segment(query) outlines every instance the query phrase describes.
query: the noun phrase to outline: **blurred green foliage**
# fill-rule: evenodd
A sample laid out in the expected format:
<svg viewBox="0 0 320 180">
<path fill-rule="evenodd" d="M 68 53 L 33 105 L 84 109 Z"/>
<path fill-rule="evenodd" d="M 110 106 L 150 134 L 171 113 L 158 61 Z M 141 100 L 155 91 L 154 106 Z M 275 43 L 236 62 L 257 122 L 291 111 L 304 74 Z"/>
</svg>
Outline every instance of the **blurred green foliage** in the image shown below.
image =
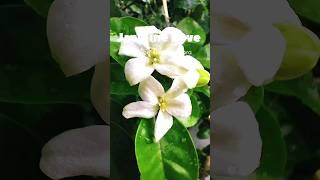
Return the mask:
<svg viewBox="0 0 320 180">
<path fill-rule="evenodd" d="M 67 130 L 81 127 L 93 124 L 104 124 L 95 111 L 90 102 L 90 83 L 92 75 L 92 70 L 74 77 L 66 78 L 51 56 L 46 36 L 46 19 L 40 16 L 21 0 L 1 0 L 0 5 L 0 99 L 0 160 L 4 165 L 1 171 L 1 179 L 15 179 L 42 180 L 49 179 L 39 170 L 39 161 L 43 145 L 55 136 Z M 45 16 L 49 4 L 38 4 L 39 12 Z M 82 176 L 82 177 L 67 178 L 77 180 L 100 179 Z M 27 1 L 41 3 L 45 1 Z"/>
</svg>

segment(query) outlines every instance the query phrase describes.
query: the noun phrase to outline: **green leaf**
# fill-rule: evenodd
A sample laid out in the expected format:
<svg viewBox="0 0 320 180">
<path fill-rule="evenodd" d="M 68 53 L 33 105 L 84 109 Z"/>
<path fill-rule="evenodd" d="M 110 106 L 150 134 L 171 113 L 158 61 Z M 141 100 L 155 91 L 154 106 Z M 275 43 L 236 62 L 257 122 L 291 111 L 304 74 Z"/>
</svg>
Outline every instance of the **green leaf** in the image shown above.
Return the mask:
<svg viewBox="0 0 320 180">
<path fill-rule="evenodd" d="M 260 109 L 261 105 L 263 105 L 264 99 L 264 88 L 262 87 L 251 87 L 245 97 L 243 97 L 243 100 L 248 103 L 255 113 Z"/>
<path fill-rule="evenodd" d="M 113 60 L 114 60 L 122 66 L 124 67 L 126 62 L 127 62 L 129 58 L 125 56 L 122 56 L 118 54 L 120 46 L 120 42 L 112 41 L 111 39 L 110 44 L 110 54 Z"/>
<path fill-rule="evenodd" d="M 33 8 L 37 13 L 43 17 L 47 17 L 50 6 L 54 0 L 24 0 L 26 4 Z"/>
<path fill-rule="evenodd" d="M 198 51 L 201 46 L 206 42 L 206 34 L 202 27 L 194 20 L 192 18 L 188 17 L 187 17 L 183 19 L 177 24 L 177 28 L 181 30 L 187 35 L 199 35 L 200 37 L 200 42 L 190 41 L 192 42 L 185 42 L 184 46 L 186 51 L 191 51 L 190 53 L 192 54 Z"/>
<path fill-rule="evenodd" d="M 1 84 L 0 93 L 0 102 L 21 103 L 33 104 L 68 103 L 86 103 L 90 102 L 90 92 L 91 72 L 68 78 L 66 78 L 60 69 L 51 67 L 46 65 L 27 64 L 7 64 L 9 65 L 0 66 L 0 80 Z"/>
<path fill-rule="evenodd" d="M 296 97 L 298 99 L 304 104 L 314 111 L 316 113 L 320 116 L 320 99 L 319 90 L 315 81 L 311 73 L 308 74 L 302 77 L 296 79 L 284 81 L 275 81 L 265 87 L 266 90 L 274 93 L 283 95 L 288 96 Z"/>
<path fill-rule="evenodd" d="M 266 106 L 261 107 L 256 116 L 259 124 L 261 137 L 263 144 L 263 152 L 260 166 L 257 173 L 262 174 L 267 177 L 278 177 L 284 175 L 286 165 L 287 157 L 285 142 L 282 136 L 279 122 L 272 113 Z"/>
<path fill-rule="evenodd" d="M 113 137 L 117 137 L 115 138 L 110 138 L 111 154 L 110 158 L 111 160 L 111 175 L 110 179 L 114 180 L 133 179 L 138 179 L 139 177 L 138 169 L 135 161 L 134 152 L 134 146 L 133 141 L 129 135 L 127 134 L 126 130 L 117 124 L 112 121 L 111 120 L 110 136 Z M 124 164 L 126 164 L 126 170 L 125 168 L 126 173 L 123 173 Z"/>
<path fill-rule="evenodd" d="M 203 119 L 200 124 L 198 129 L 200 130 L 197 133 L 197 137 L 200 139 L 206 139 L 210 138 L 210 131 L 211 133 L 210 125 L 210 121 L 207 119 Z"/>
<path fill-rule="evenodd" d="M 112 58 L 121 65 L 124 66 L 126 62 L 129 58 L 124 56 L 120 56 L 118 53 L 120 46 L 120 42 L 118 42 L 118 39 L 120 35 L 120 33 L 123 33 L 123 35 L 134 35 L 135 33 L 135 27 L 138 26 L 147 26 L 147 24 L 141 20 L 131 17 L 125 17 L 117 18 L 119 17 L 114 17 L 110 19 L 110 53 Z"/>
<path fill-rule="evenodd" d="M 191 56 L 195 57 L 199 62 L 200 60 L 200 62 L 205 68 L 210 69 L 210 44 L 208 44 L 198 50 L 198 51 Z"/>
<path fill-rule="evenodd" d="M 113 95 L 122 95 L 120 96 L 127 95 L 138 95 L 138 86 L 130 86 L 128 82 L 125 77 L 124 72 L 124 68 L 118 64 L 114 63 L 111 63 L 110 66 L 111 71 L 110 72 L 111 76 L 110 81 L 111 81 L 110 86 L 110 94 Z"/>
<path fill-rule="evenodd" d="M 121 13 L 119 7 L 116 5 L 115 0 L 111 0 L 110 3 L 110 17 L 117 17 L 121 16 Z"/>
<path fill-rule="evenodd" d="M 115 95 L 123 95 L 121 96 L 128 95 L 137 95 L 138 89 L 138 87 L 136 86 L 130 86 L 127 81 L 124 81 L 120 82 L 111 82 L 110 93 L 110 94 Z"/>
<path fill-rule="evenodd" d="M 194 92 L 198 92 L 201 93 L 210 98 L 210 86 L 206 85 L 207 86 L 197 87 L 193 89 Z"/>
<path fill-rule="evenodd" d="M 138 164 L 139 169 L 141 174 L 141 180 L 171 180 L 175 179 L 192 180 L 198 180 L 199 166 L 197 154 L 194 146 L 188 131 L 185 127 L 175 120 L 172 127 L 164 137 L 157 143 L 153 142 L 154 136 L 154 121 L 149 119 L 150 120 L 141 120 L 139 127 L 137 131 L 135 142 L 136 156 Z"/>
<path fill-rule="evenodd" d="M 181 124 L 183 124 L 186 128 L 194 126 L 196 123 L 197 125 L 197 123 L 201 116 L 201 113 L 199 105 L 198 98 L 194 95 L 190 96 L 190 97 L 192 105 L 192 113 L 190 117 L 186 119 L 177 119 L 179 120 Z"/>
<path fill-rule="evenodd" d="M 110 29 L 112 33 L 117 33 L 115 34 L 119 35 L 119 33 L 123 33 L 125 35 L 135 35 L 135 27 L 138 26 L 147 26 L 147 24 L 143 21 L 139 19 L 131 17 L 125 17 L 117 18 L 119 17 L 114 17 L 110 19 Z"/>
<path fill-rule="evenodd" d="M 180 8 L 185 10 L 189 10 L 194 8 L 201 4 L 201 1 L 199 0 L 176 0 L 174 1 L 175 5 L 176 8 Z"/>
<path fill-rule="evenodd" d="M 318 0 L 288 0 L 291 6 L 295 11 L 298 15 L 302 16 L 310 20 L 320 24 L 320 10 L 319 12 L 320 6 L 320 1 Z"/>
<path fill-rule="evenodd" d="M 45 20 L 36 14 L 29 8 L 25 6 L 9 6 L 1 8 L 0 15 L 0 39 L 1 37 L 0 46 L 1 51 L 0 58 L 0 80 L 1 84 L 0 93 L 0 101 L 4 102 L 34 104 L 69 103 L 86 103 L 90 102 L 90 88 L 92 72 L 88 72 L 68 78 L 64 75 L 51 56 L 46 37 Z"/>
</svg>

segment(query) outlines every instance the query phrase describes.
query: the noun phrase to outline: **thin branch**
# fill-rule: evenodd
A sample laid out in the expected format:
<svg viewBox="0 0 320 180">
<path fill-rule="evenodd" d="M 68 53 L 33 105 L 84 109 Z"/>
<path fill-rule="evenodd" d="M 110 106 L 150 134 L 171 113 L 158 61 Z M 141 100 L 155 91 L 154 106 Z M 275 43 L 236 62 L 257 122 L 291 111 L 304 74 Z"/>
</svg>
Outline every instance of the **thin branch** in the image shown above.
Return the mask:
<svg viewBox="0 0 320 180">
<path fill-rule="evenodd" d="M 168 26 L 170 23 L 170 19 L 168 11 L 167 0 L 162 0 L 163 4 L 164 12 L 165 19 Z"/>
</svg>

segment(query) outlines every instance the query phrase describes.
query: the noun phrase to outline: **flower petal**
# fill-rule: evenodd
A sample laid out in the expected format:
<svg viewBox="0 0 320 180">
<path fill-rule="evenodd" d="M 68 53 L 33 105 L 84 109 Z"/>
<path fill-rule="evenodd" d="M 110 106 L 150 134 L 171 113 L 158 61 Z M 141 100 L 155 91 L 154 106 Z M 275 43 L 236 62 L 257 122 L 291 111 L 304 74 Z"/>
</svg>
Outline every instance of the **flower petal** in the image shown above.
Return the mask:
<svg viewBox="0 0 320 180">
<path fill-rule="evenodd" d="M 162 32 L 154 26 L 137 26 L 136 28 L 135 26 L 135 31 L 137 36 L 139 37 L 137 38 L 149 38 L 151 34 L 152 35 L 155 34 L 159 34 Z"/>
<path fill-rule="evenodd" d="M 161 32 L 161 36 L 163 36 L 167 38 L 167 41 L 162 44 L 161 50 L 173 49 L 177 49 L 176 48 L 183 45 L 186 40 L 186 35 L 179 29 L 172 27 L 167 27 Z"/>
<path fill-rule="evenodd" d="M 212 168 L 215 175 L 224 176 L 245 176 L 250 174 L 259 166 L 262 148 L 262 144 L 258 124 L 253 113 L 248 104 L 242 102 L 238 102 L 223 107 L 212 113 L 211 117 L 214 119 L 211 124 L 212 134 L 212 147 L 214 155 L 214 164 Z"/>
<path fill-rule="evenodd" d="M 57 136 L 52 139 L 43 147 L 42 152 L 42 156 L 40 162 L 40 167 L 43 172 L 48 176 L 53 179 L 61 179 L 67 177 L 77 176 L 84 175 L 93 176 L 110 177 L 110 142 L 108 136 L 111 129 L 107 126 L 98 125 L 100 126 L 91 126 L 83 128 L 70 130 L 63 133 Z"/>
<path fill-rule="evenodd" d="M 199 73 L 195 70 L 191 70 L 187 72 L 183 77 L 184 81 L 189 89 L 191 89 L 195 88 L 198 82 L 200 77 Z"/>
<path fill-rule="evenodd" d="M 187 91 L 188 89 L 187 85 L 186 84 L 182 78 L 175 78 L 169 90 L 165 93 L 165 97 L 171 99 L 175 98 L 181 95 Z"/>
<path fill-rule="evenodd" d="M 196 59 L 193 57 L 189 55 L 185 56 L 184 56 L 182 61 L 180 61 L 181 63 L 180 65 L 185 68 L 189 70 L 191 70 L 204 69 L 204 68 L 200 62 Z"/>
<path fill-rule="evenodd" d="M 158 106 L 152 103 L 143 101 L 137 101 L 139 102 L 134 102 L 127 105 L 123 108 L 123 112 L 122 115 L 127 119 L 136 117 L 145 118 L 150 118 L 155 117 L 159 108 L 158 107 Z"/>
<path fill-rule="evenodd" d="M 146 56 L 146 52 L 148 47 L 145 47 L 136 36 L 129 36 L 131 37 L 124 38 L 121 43 L 119 50 L 119 55 L 123 55 L 131 57 L 144 57 Z"/>
<path fill-rule="evenodd" d="M 163 111 L 160 110 L 157 117 L 155 125 L 155 130 L 154 135 L 155 133 L 155 139 L 157 143 L 169 130 L 172 127 L 173 123 L 173 117 L 169 114 L 167 112 Z"/>
<path fill-rule="evenodd" d="M 125 75 L 127 80 L 131 86 L 134 85 L 135 85 L 146 79 L 151 75 L 154 70 L 154 69 L 149 63 L 147 59 L 148 58 L 132 58 L 134 59 L 130 59 L 125 65 Z"/>
<path fill-rule="evenodd" d="M 145 101 L 150 102 L 154 104 L 157 104 L 158 102 L 158 97 L 160 97 L 165 93 L 164 90 L 164 89 L 160 83 L 154 77 L 150 76 L 150 77 L 143 81 L 139 84 L 139 88 L 138 91 L 141 98 Z"/>
<path fill-rule="evenodd" d="M 240 98 L 245 95 L 251 86 L 251 85 L 248 81 L 240 68 L 235 60 L 235 56 L 232 56 L 232 52 L 230 52 L 226 49 L 220 46 L 214 46 L 213 48 L 215 56 L 213 63 L 213 85 L 211 86 L 213 90 L 213 94 L 211 104 L 212 109 L 216 109 L 222 106 L 236 101 Z"/>
<path fill-rule="evenodd" d="M 177 65 L 182 63 L 179 63 L 183 58 L 185 54 L 184 48 L 181 44 L 181 46 L 177 46 L 176 48 L 168 48 L 164 50 L 159 51 L 160 53 L 160 55 L 161 63 L 170 64 L 175 64 Z"/>
<path fill-rule="evenodd" d="M 99 113 L 102 119 L 107 123 L 109 122 L 109 119 L 106 119 L 109 117 L 108 113 L 109 113 L 108 109 L 109 105 L 109 98 L 108 91 L 109 83 L 108 79 L 109 75 L 108 71 L 109 65 L 107 61 L 103 62 L 104 63 L 99 64 L 95 67 L 95 71 L 91 84 L 91 100 L 98 113 Z"/>
<path fill-rule="evenodd" d="M 107 1 L 95 0 L 91 1 L 79 0 L 68 1 L 62 0 L 55 0 L 52 4 L 49 11 L 47 22 L 47 32 L 50 48 L 53 56 L 67 76 L 74 75 L 87 70 L 97 64 L 106 60 L 107 56 L 106 29 L 107 15 L 106 17 Z"/>
<path fill-rule="evenodd" d="M 247 78 L 250 83 L 256 86 L 262 85 L 268 81 L 272 80 L 274 76 L 280 67 L 285 53 L 286 43 L 284 38 L 279 30 L 273 27 L 260 27 L 249 33 L 239 41 L 231 45 L 230 46 L 238 63 L 240 67 L 243 71 Z"/>
<path fill-rule="evenodd" d="M 263 25 L 271 25 L 275 23 L 283 22 L 284 23 L 288 23 L 301 24 L 297 16 L 291 8 L 286 0 L 272 0 L 268 1 L 262 0 L 244 0 L 240 1 L 234 0 L 224 0 L 222 1 L 214 1 L 213 9 L 214 17 L 224 17 L 230 20 L 231 19 L 235 20 L 236 19 L 243 23 L 247 26 L 251 28 L 256 27 Z M 255 8 L 248 8 L 248 4 L 250 4 L 250 6 Z M 270 9 L 272 9 L 272 13 L 270 13 Z M 215 19 L 212 20 L 215 21 Z"/>
<path fill-rule="evenodd" d="M 139 27 L 135 27 L 136 34 L 138 38 L 140 43 L 144 45 L 147 49 L 150 49 L 155 43 L 155 45 L 159 43 L 155 42 L 152 41 L 155 34 L 158 35 L 160 35 L 161 31 L 154 26 L 137 26 Z"/>
<path fill-rule="evenodd" d="M 187 94 L 183 94 L 173 99 L 168 99 L 167 112 L 173 116 L 177 118 L 188 118 L 191 114 L 192 110 L 192 106 L 190 98 Z"/>
<path fill-rule="evenodd" d="M 173 79 L 180 76 L 185 74 L 187 71 L 187 70 L 174 64 L 164 63 L 160 63 L 162 64 L 155 64 L 154 66 L 155 70 L 161 74 L 169 77 Z"/>
</svg>

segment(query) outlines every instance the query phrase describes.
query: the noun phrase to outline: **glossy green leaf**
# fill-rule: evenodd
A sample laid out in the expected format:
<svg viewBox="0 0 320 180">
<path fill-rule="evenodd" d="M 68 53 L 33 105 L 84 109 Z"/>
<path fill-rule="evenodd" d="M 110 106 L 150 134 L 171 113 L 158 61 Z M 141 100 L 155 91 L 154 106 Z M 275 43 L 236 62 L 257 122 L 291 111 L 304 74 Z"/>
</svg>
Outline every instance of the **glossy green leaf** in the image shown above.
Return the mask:
<svg viewBox="0 0 320 180">
<path fill-rule="evenodd" d="M 54 0 L 24 0 L 26 4 L 33 8 L 37 13 L 43 17 L 47 17 L 47 16 L 50 6 Z"/>
<path fill-rule="evenodd" d="M 183 31 L 186 35 L 190 35 L 190 38 L 192 34 L 194 36 L 199 35 L 200 37 L 200 41 L 198 42 L 192 41 L 190 42 L 186 41 L 184 45 L 186 51 L 191 51 L 190 53 L 192 54 L 198 51 L 201 46 L 206 42 L 206 34 L 202 27 L 194 20 L 192 18 L 188 17 L 187 17 L 183 19 L 177 24 L 177 28 Z"/>
<path fill-rule="evenodd" d="M 196 53 L 192 54 L 192 56 L 196 58 L 204 67 L 210 69 L 210 44 L 209 44 L 205 45 L 206 46 L 200 48 Z"/>
<path fill-rule="evenodd" d="M 118 64 L 114 63 L 111 63 L 111 67 L 112 71 L 110 71 L 111 76 L 110 79 L 110 94 L 113 95 L 138 95 L 138 86 L 130 86 L 128 82 L 125 77 L 124 72 L 124 68 Z"/>
<path fill-rule="evenodd" d="M 318 0 L 288 0 L 291 6 L 295 11 L 298 15 L 302 16 L 310 20 L 315 22 L 320 23 L 320 10 L 319 12 L 320 6 L 320 1 Z"/>
<path fill-rule="evenodd" d="M 129 58 L 124 56 L 120 56 L 118 53 L 120 47 L 120 43 L 118 40 L 120 33 L 123 33 L 124 37 L 126 35 L 134 35 L 135 33 L 135 27 L 138 26 L 146 26 L 147 24 L 141 20 L 131 17 L 125 17 L 117 18 L 119 17 L 114 17 L 110 19 L 110 54 L 113 59 L 117 61 L 120 65 L 124 66 L 126 62 Z"/>
<path fill-rule="evenodd" d="M 130 86 L 127 81 L 123 81 L 121 82 L 111 82 L 110 89 L 110 94 L 117 95 L 137 95 L 138 89 L 138 87 L 136 86 Z"/>
<path fill-rule="evenodd" d="M 194 146 L 188 131 L 185 127 L 176 120 L 175 119 L 172 127 L 164 137 L 157 143 L 154 142 L 154 121 L 150 119 L 148 120 L 141 120 L 139 127 L 137 131 L 135 142 L 136 156 L 138 164 L 139 169 L 141 174 L 141 180 L 177 180 L 181 179 L 186 180 L 198 180 L 199 167 L 197 154 Z"/>
<path fill-rule="evenodd" d="M 251 87 L 246 95 L 247 96 L 244 96 L 242 100 L 243 100 L 248 103 L 255 113 L 256 112 L 260 109 L 261 105 L 263 105 L 264 97 L 264 88 L 262 87 Z"/>
<path fill-rule="evenodd" d="M 206 85 L 207 86 L 197 87 L 193 89 L 194 92 L 198 92 L 201 93 L 210 98 L 210 86 Z"/>
<path fill-rule="evenodd" d="M 263 146 L 261 162 L 260 166 L 258 170 L 258 174 L 262 174 L 266 177 L 279 177 L 283 175 L 285 171 L 287 156 L 285 142 L 282 136 L 280 125 L 278 121 L 272 113 L 269 108 L 264 106 L 265 107 L 261 107 L 256 116 L 259 124 L 261 137 L 262 138 Z"/>
<path fill-rule="evenodd" d="M 192 127 L 193 126 L 197 123 L 201 116 L 201 113 L 199 105 L 198 98 L 194 95 L 190 96 L 190 97 L 192 105 L 192 113 L 190 117 L 186 119 L 179 119 L 179 120 L 184 126 L 188 128 L 188 127 Z"/>
<path fill-rule="evenodd" d="M 118 33 L 123 33 L 125 35 L 134 35 L 135 33 L 135 27 L 138 26 L 147 26 L 147 24 L 143 21 L 139 19 L 131 17 L 112 17 L 114 18 L 110 18 L 110 29 L 112 33 L 117 33 L 118 36 L 120 34 Z"/>
<path fill-rule="evenodd" d="M 316 81 L 313 78 L 312 74 L 311 73 L 297 79 L 290 80 L 284 81 L 275 81 L 265 87 L 266 90 L 275 93 L 283 95 L 288 96 L 296 97 L 298 99 L 304 104 L 314 111 L 316 113 L 320 116 L 320 96 Z"/>
</svg>

